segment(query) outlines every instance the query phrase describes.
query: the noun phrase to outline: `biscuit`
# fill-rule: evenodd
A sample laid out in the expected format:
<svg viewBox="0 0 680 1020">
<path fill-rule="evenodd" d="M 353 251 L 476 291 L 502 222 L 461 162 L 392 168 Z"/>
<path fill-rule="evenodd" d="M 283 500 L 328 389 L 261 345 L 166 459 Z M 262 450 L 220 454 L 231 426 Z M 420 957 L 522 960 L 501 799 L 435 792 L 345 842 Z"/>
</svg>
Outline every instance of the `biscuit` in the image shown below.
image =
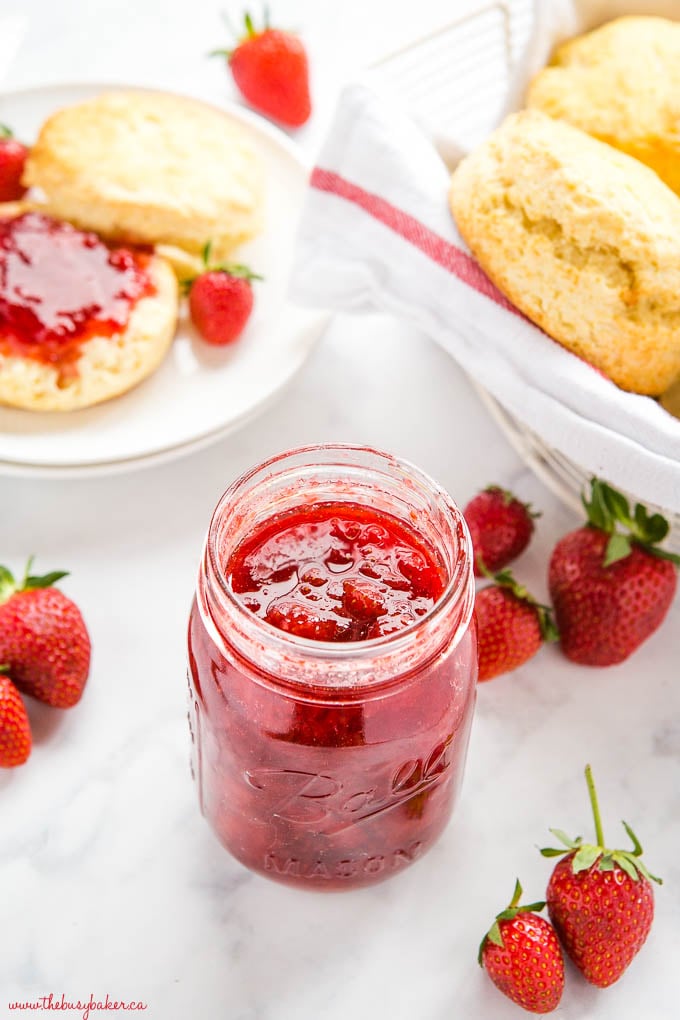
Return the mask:
<svg viewBox="0 0 680 1020">
<path fill-rule="evenodd" d="M 165 243 L 198 255 L 210 239 L 215 260 L 224 259 L 235 246 L 257 234 L 262 224 L 263 182 L 260 162 L 239 122 L 199 102 L 162 93 L 122 91 L 109 93 L 56 112 L 44 124 L 28 158 L 23 179 L 25 185 L 39 188 L 45 197 L 44 211 L 111 240 L 145 244 Z"/>
<path fill-rule="evenodd" d="M 559 47 L 548 66 L 532 81 L 527 97 L 528 105 L 556 118 L 562 119 L 638 159 L 653 169 L 670 188 L 680 195 L 680 23 L 657 17 L 622 17 Z"/>
<path fill-rule="evenodd" d="M 484 270 L 515 305 L 557 341 L 592 364 L 626 390 L 654 396 L 663 392 L 680 372 L 680 199 L 650 170 L 637 161 L 561 121 L 531 110 L 514 114 L 457 168 L 452 179 L 449 202 L 459 230 Z"/>
<path fill-rule="evenodd" d="M 126 328 L 113 336 L 93 336 L 82 343 L 75 374 L 64 377 L 57 367 L 32 358 L 0 353 L 0 404 L 36 411 L 69 411 L 93 405 L 124 393 L 156 370 L 167 352 L 174 337 L 177 315 L 177 282 L 171 266 L 163 259 L 154 255 L 149 260 L 146 269 L 154 286 L 155 292 L 138 300 L 132 308 Z M 16 215 L 18 208 L 8 205 L 0 206 L 0 215 Z"/>
</svg>

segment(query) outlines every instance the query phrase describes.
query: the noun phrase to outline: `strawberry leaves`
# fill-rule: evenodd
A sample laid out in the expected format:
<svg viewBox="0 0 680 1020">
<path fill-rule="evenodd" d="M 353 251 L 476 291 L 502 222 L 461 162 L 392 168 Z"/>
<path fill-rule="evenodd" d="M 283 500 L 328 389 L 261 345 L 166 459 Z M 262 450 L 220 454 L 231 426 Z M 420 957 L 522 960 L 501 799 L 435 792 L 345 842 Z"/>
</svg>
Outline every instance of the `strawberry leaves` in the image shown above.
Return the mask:
<svg viewBox="0 0 680 1020">
<path fill-rule="evenodd" d="M 22 580 L 19 584 L 6 566 L 0 566 L 0 604 L 5 603 L 14 593 L 25 591 L 51 587 L 57 582 L 68 575 L 68 571 L 55 571 L 42 575 L 34 575 L 30 573 L 34 559 L 32 555 L 27 562 Z"/>
<path fill-rule="evenodd" d="M 575 875 L 590 869 L 596 864 L 599 871 L 613 871 L 616 865 L 634 881 L 638 881 L 641 876 L 660 885 L 663 880 L 651 874 L 641 859 L 643 851 L 640 842 L 630 826 L 623 820 L 623 826 L 633 845 L 632 850 L 611 850 L 605 847 L 598 801 L 590 765 L 587 765 L 585 771 L 596 833 L 596 842 L 592 844 L 583 843 L 580 836 L 572 840 L 562 830 L 553 828 L 549 830 L 566 849 L 547 847 L 539 850 L 543 857 L 555 857 L 572 853 L 571 869 Z"/>
<path fill-rule="evenodd" d="M 531 594 L 525 586 L 520 584 L 509 569 L 501 570 L 494 574 L 487 570 L 482 561 L 478 560 L 479 566 L 483 575 L 494 581 L 497 586 L 509 589 L 517 599 L 533 607 L 537 616 L 543 642 L 553 642 L 559 640 L 559 633 L 553 617 L 552 607 L 548 605 L 539 603 Z"/>
<path fill-rule="evenodd" d="M 212 263 L 211 260 L 213 243 L 210 239 L 203 247 L 201 255 L 203 268 L 200 275 L 217 272 L 223 273 L 229 276 L 243 279 L 249 282 L 255 280 L 259 281 L 264 280 L 262 276 L 254 272 L 246 265 L 239 263 Z M 182 291 L 186 296 L 199 276 L 187 277 L 182 282 Z"/>
<path fill-rule="evenodd" d="M 605 551 L 604 566 L 608 566 L 628 557 L 634 542 L 653 555 L 680 565 L 680 557 L 657 547 L 668 535 L 669 527 L 668 521 L 659 513 L 650 513 L 642 503 L 636 503 L 632 511 L 625 496 L 601 480 L 592 477 L 590 499 L 583 495 L 582 500 L 590 524 L 610 535 Z"/>
<path fill-rule="evenodd" d="M 483 967 L 483 951 L 487 940 L 500 947 L 505 946 L 499 925 L 499 921 L 513 920 L 518 914 L 541 911 L 545 906 L 545 900 L 526 905 L 519 905 L 523 890 L 520 881 L 516 879 L 515 887 L 510 904 L 497 915 L 489 930 L 484 936 L 480 944 L 478 954 L 478 964 Z"/>
<path fill-rule="evenodd" d="M 531 503 L 524 503 L 517 498 L 512 491 L 505 489 L 496 484 L 492 484 L 485 487 L 484 492 L 492 494 L 496 493 L 502 498 L 503 505 L 507 507 L 514 503 L 519 504 L 526 512 L 529 517 L 536 520 L 542 516 L 542 512 L 534 510 Z"/>
</svg>

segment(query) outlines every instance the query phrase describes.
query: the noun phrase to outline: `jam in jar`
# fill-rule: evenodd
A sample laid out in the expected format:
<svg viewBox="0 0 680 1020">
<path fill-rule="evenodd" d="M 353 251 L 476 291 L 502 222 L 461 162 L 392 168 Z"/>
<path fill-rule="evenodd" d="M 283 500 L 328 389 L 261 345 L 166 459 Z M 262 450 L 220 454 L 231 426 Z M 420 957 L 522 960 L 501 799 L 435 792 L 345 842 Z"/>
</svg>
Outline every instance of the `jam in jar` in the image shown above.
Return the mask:
<svg viewBox="0 0 680 1020">
<path fill-rule="evenodd" d="M 477 661 L 472 612 L 474 597 L 470 539 L 462 516 L 445 492 L 414 467 L 371 449 L 328 445 L 302 449 L 276 457 L 238 479 L 221 498 L 210 525 L 189 625 L 190 720 L 193 740 L 193 768 L 203 812 L 224 846 L 247 867 L 280 881 L 312 889 L 347 889 L 376 882 L 402 870 L 432 845 L 448 821 L 461 782 L 475 697 Z"/>
</svg>

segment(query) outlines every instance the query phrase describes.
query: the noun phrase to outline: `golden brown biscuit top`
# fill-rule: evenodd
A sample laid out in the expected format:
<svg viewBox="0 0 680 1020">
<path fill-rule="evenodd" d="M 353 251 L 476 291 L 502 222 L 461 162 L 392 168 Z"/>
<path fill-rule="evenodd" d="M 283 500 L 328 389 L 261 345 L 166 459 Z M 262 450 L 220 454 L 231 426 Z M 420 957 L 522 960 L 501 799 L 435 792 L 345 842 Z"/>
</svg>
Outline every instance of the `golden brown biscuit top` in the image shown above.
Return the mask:
<svg viewBox="0 0 680 1020">
<path fill-rule="evenodd" d="M 527 102 L 552 116 L 564 118 L 601 138 L 616 138 L 622 145 L 641 136 L 671 135 L 680 142 L 680 23 L 663 18 L 630 16 L 616 19 L 591 32 L 568 41 L 557 49 L 548 66 L 536 76 L 529 89 Z"/>
<path fill-rule="evenodd" d="M 224 114 L 196 101 L 159 92 L 110 92 L 56 112 L 46 121 L 30 154 L 25 171 L 25 183 L 42 187 L 48 194 L 53 187 L 67 186 L 82 193 L 85 199 L 94 193 L 104 202 L 132 201 L 140 205 L 157 203 L 160 195 L 164 204 L 181 210 L 188 203 L 196 213 L 212 216 L 216 205 L 247 211 L 255 208 L 260 200 L 260 185 L 256 158 L 243 128 Z"/>
</svg>

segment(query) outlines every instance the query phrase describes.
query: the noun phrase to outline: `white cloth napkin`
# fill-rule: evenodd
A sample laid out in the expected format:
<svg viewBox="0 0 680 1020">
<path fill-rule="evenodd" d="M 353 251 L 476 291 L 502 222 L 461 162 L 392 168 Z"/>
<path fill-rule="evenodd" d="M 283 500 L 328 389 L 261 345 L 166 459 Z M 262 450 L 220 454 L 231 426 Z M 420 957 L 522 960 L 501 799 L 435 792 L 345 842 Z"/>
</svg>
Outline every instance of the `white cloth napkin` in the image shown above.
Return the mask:
<svg viewBox="0 0 680 1020">
<path fill-rule="evenodd" d="M 312 175 L 300 229 L 291 296 L 300 303 L 353 312 L 383 310 L 410 321 L 441 344 L 477 382 L 492 394 L 509 412 L 587 472 L 596 474 L 643 500 L 680 513 L 680 423 L 650 398 L 625 393 L 587 364 L 558 345 L 521 315 L 497 290 L 473 260 L 457 230 L 448 207 L 449 172 L 429 140 L 403 112 L 363 83 L 346 88 Z"/>
</svg>

